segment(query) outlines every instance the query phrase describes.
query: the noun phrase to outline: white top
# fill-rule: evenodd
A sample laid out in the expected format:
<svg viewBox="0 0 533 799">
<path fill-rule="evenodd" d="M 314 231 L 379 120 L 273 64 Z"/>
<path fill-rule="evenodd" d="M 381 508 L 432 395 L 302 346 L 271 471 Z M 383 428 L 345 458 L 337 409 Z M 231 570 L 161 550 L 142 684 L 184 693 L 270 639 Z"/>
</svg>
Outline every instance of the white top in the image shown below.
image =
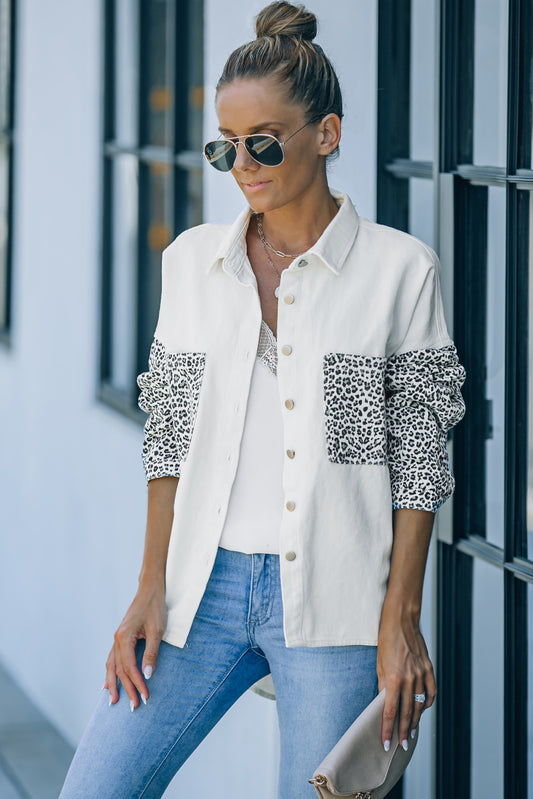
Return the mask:
<svg viewBox="0 0 533 799">
<path fill-rule="evenodd" d="M 229 500 L 228 509 L 219 545 L 224 548 L 249 554 L 256 553 L 279 554 L 279 537 L 283 508 L 282 474 L 283 470 L 283 429 L 276 374 L 276 338 L 263 319 L 260 340 L 253 370 L 237 469 Z"/>
<path fill-rule="evenodd" d="M 394 507 L 436 511 L 453 491 L 454 483 L 446 448 L 447 432 L 465 413 L 460 390 L 465 375 L 446 327 L 441 297 L 439 263 L 434 251 L 410 235 L 359 217 L 347 194 L 331 192 L 340 201 L 340 209 L 315 244 L 281 273 L 277 321 L 277 389 L 283 431 L 282 514 L 278 533 L 285 641 L 289 647 L 377 643 L 380 615 L 388 577 Z M 139 376 L 140 406 L 149 413 L 142 452 L 148 480 L 170 475 L 179 476 L 167 562 L 166 581 L 167 624 L 164 640 L 183 647 L 216 559 L 238 467 L 262 321 L 257 282 L 247 256 L 245 236 L 252 211 L 248 207 L 231 226 L 206 224 L 184 232 L 164 251 L 160 310 L 147 372 Z"/>
</svg>

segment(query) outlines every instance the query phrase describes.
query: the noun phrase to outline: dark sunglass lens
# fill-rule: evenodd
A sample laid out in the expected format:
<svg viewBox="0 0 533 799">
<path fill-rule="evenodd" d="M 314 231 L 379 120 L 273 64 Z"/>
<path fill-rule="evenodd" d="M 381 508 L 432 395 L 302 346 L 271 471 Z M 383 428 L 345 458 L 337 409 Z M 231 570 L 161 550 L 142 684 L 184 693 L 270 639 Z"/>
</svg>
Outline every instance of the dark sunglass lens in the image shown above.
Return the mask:
<svg viewBox="0 0 533 799">
<path fill-rule="evenodd" d="M 247 149 L 251 156 L 260 163 L 266 166 L 277 166 L 281 164 L 283 160 L 283 151 L 278 141 L 272 137 L 261 135 L 252 135 L 247 137 L 245 141 Z"/>
<path fill-rule="evenodd" d="M 220 171 L 230 171 L 233 167 L 236 155 L 235 146 L 231 142 L 223 140 L 208 142 L 205 146 L 204 151 L 208 162 L 215 168 Z"/>
</svg>

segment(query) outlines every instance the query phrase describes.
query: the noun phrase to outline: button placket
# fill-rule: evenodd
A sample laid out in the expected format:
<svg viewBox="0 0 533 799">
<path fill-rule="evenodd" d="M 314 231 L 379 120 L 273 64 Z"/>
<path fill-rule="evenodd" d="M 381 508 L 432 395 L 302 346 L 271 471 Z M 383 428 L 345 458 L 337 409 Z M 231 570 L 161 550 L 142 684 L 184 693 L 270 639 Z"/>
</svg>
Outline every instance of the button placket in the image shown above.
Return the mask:
<svg viewBox="0 0 533 799">
<path fill-rule="evenodd" d="M 280 292 L 280 297 L 283 301 L 278 305 L 278 336 L 280 357 L 278 361 L 278 379 L 280 383 L 281 397 L 285 396 L 283 400 L 284 413 L 288 414 L 284 421 L 284 431 L 289 444 L 294 437 L 294 427 L 298 420 L 293 414 L 298 409 L 297 398 L 291 395 L 294 385 L 294 364 L 284 366 L 285 359 L 294 358 L 294 342 L 297 336 L 296 327 L 298 304 L 298 293 L 295 289 L 300 284 L 294 266 L 283 273 L 282 278 L 284 285 Z M 297 474 L 292 467 L 284 476 L 284 491 L 285 495 L 284 506 L 285 516 L 284 532 L 285 547 L 295 543 L 295 531 L 297 504 L 294 498 L 297 493 L 297 485 L 295 481 Z M 296 560 L 296 553 L 290 549 L 285 552 L 285 560 L 290 561 Z M 295 455 L 295 449 L 289 448 L 285 451 L 288 459 L 293 462 Z"/>
</svg>

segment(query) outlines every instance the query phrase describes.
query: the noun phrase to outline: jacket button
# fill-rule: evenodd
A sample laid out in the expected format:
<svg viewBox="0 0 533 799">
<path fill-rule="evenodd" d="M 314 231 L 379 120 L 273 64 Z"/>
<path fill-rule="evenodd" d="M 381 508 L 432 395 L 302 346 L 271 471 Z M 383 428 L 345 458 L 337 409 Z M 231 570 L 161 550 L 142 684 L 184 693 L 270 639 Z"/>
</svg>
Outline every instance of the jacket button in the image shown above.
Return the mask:
<svg viewBox="0 0 533 799">
<path fill-rule="evenodd" d="M 290 449 L 289 448 L 286 452 L 287 456 L 291 459 L 293 459 L 295 456 L 295 451 Z"/>
<path fill-rule="evenodd" d="M 289 355 L 292 353 L 292 347 L 289 345 L 283 345 L 281 349 L 281 350 L 283 354 L 288 356 Z"/>
<path fill-rule="evenodd" d="M 292 511 L 296 510 L 295 509 L 295 503 L 292 501 L 288 501 L 286 504 L 286 506 L 287 510 Z"/>
<path fill-rule="evenodd" d="M 294 303 L 294 296 L 290 294 L 284 296 L 284 302 L 289 305 Z"/>
<path fill-rule="evenodd" d="M 298 263 L 298 267 L 303 267 L 307 265 L 308 263 L 309 262 L 305 259 L 301 259 Z"/>
<path fill-rule="evenodd" d="M 289 399 L 285 400 L 285 407 L 290 410 L 294 408 L 294 404 L 293 400 Z"/>
<path fill-rule="evenodd" d="M 285 556 L 286 560 L 290 561 L 294 561 L 296 559 L 296 555 L 295 552 L 291 551 L 288 551 Z"/>
</svg>

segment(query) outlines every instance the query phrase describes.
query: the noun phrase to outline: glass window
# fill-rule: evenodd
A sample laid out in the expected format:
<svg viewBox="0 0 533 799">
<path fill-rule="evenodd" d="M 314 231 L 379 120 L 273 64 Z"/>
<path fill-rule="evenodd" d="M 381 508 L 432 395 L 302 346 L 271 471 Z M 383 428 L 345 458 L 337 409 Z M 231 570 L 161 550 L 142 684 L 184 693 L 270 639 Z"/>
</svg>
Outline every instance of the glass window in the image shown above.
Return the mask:
<svg viewBox="0 0 533 799">
<path fill-rule="evenodd" d="M 488 436 L 486 443 L 486 469 L 485 478 L 486 500 L 486 536 L 489 541 L 502 547 L 504 543 L 504 435 L 505 405 L 505 307 L 506 285 L 505 271 L 506 255 L 506 198 L 505 189 L 491 187 L 488 191 L 487 292 L 486 371 L 486 394 L 488 418 Z"/>
<path fill-rule="evenodd" d="M 435 62 L 435 4 L 426 0 L 411 0 L 410 82 L 410 159 L 432 161 L 434 145 Z"/>
<path fill-rule="evenodd" d="M 136 375 L 147 368 L 148 353 L 156 324 L 160 298 L 162 251 L 183 229 L 202 222 L 203 23 L 203 0 L 114 0 L 106 5 L 106 110 L 104 152 L 104 259 L 101 378 L 104 397 L 127 412 L 136 413 Z"/>
<path fill-rule="evenodd" d="M 504 667 L 504 636 L 503 613 L 504 604 L 503 575 L 499 569 L 481 560 L 476 558 L 473 568 L 472 621 L 471 743 L 471 799 L 503 799 L 503 781 Z"/>
<path fill-rule="evenodd" d="M 112 213 L 114 230 L 112 241 L 110 298 L 111 314 L 111 369 L 110 380 L 115 389 L 128 395 L 132 388 L 132 382 L 135 377 L 136 361 L 135 355 L 136 277 L 138 200 L 138 162 L 134 156 L 125 154 L 113 160 L 112 168 Z"/>
<path fill-rule="evenodd" d="M 508 4 L 507 0 L 476 0 L 475 8 L 474 55 L 474 138 L 473 144 L 475 164 L 505 166 L 507 162 L 506 145 L 507 112 Z"/>
<path fill-rule="evenodd" d="M 527 799 L 533 799 L 533 702 L 529 699 L 528 704 L 528 716 L 527 721 L 528 731 L 527 754 L 528 788 Z M 528 621 L 527 632 L 529 641 L 533 641 L 533 585 L 529 584 L 527 590 L 527 607 Z M 528 697 L 533 696 L 533 654 L 529 648 L 528 653 L 528 689 L 527 693 Z"/>
<path fill-rule="evenodd" d="M 434 246 L 434 201 L 433 197 L 434 185 L 432 180 L 421 178 L 411 178 L 409 181 L 409 233 L 420 239 L 425 243 L 432 247 Z"/>
<path fill-rule="evenodd" d="M 174 70 L 172 61 L 177 57 L 175 50 L 173 16 L 176 10 L 174 0 L 153 0 L 142 5 L 143 13 L 142 25 L 144 45 L 141 57 L 143 65 L 143 90 L 141 114 L 142 143 L 154 146 L 171 147 L 173 138 L 174 87 L 173 82 Z"/>
<path fill-rule="evenodd" d="M 138 118 L 139 98 L 137 89 L 139 78 L 139 0 L 116 0 L 115 8 L 113 73 L 115 77 L 114 100 L 114 107 L 112 115 L 113 138 L 123 146 L 134 147 L 138 144 Z"/>
<path fill-rule="evenodd" d="M 0 0 L 0 331 L 5 333 L 9 330 L 10 314 L 10 239 L 11 221 L 12 165 L 12 62 L 13 57 L 12 48 L 13 36 L 12 15 L 12 8 L 9 0 Z"/>
<path fill-rule="evenodd" d="M 529 372 L 528 398 L 528 409 L 527 484 L 527 548 L 529 560 L 533 560 L 533 370 Z M 533 191 L 529 200 L 529 317 L 528 331 L 529 339 L 528 346 L 529 354 L 528 363 L 533 365 Z"/>
</svg>

